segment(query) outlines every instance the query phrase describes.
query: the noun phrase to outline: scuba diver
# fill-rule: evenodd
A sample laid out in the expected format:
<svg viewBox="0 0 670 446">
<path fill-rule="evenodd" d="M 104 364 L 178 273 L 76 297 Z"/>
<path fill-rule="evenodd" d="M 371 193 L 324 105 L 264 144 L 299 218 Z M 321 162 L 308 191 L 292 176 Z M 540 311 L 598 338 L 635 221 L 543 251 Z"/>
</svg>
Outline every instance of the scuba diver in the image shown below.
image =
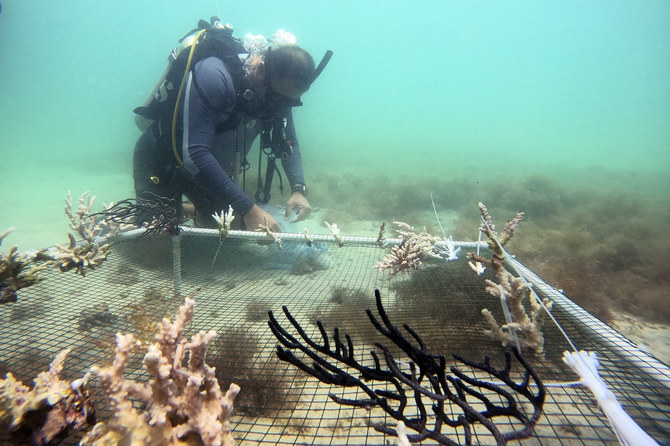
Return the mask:
<svg viewBox="0 0 670 446">
<path fill-rule="evenodd" d="M 317 68 L 309 53 L 296 45 L 292 34 L 280 30 L 269 41 L 261 36 L 248 36 L 242 41 L 232 36 L 232 28 L 214 17 L 208 22 L 201 20 L 198 27 L 185 36 L 169 58 L 170 64 L 143 107 L 136 108 L 136 123 L 143 132 L 135 146 L 133 164 L 135 192 L 138 199 L 156 196 L 169 199 L 180 217 L 185 209 L 199 227 L 217 227 L 212 213 L 226 211 L 230 205 L 249 231 L 267 223 L 270 230 L 281 231 L 277 221 L 257 204 L 269 202 L 273 176 L 277 174 L 283 191 L 283 180 L 275 161 L 280 159 L 291 193 L 286 203 L 285 216 L 299 222 L 308 217 L 311 212 L 291 107 L 302 105 L 300 99 L 326 65 L 332 54 L 329 50 Z M 246 157 L 254 140 L 261 135 L 258 182 L 254 200 L 244 192 L 248 163 Z M 263 178 L 260 167 L 262 154 L 267 155 L 267 170 Z M 152 215 L 144 215 L 139 223 L 150 222 Z M 182 195 L 191 202 L 182 204 Z"/>
</svg>

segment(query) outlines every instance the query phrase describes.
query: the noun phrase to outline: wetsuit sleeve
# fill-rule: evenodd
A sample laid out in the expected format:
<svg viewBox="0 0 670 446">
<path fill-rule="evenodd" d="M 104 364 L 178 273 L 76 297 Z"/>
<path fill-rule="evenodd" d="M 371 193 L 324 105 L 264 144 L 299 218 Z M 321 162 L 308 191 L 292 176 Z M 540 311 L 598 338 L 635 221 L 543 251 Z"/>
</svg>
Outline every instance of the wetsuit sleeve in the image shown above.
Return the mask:
<svg viewBox="0 0 670 446">
<path fill-rule="evenodd" d="M 285 131 L 287 139 L 292 142 L 293 152 L 284 160 L 282 160 L 282 165 L 291 188 L 296 184 L 305 184 L 300 148 L 296 133 L 293 117 L 291 110 L 289 109 L 286 114 L 287 118 L 287 122 Z"/>
<path fill-rule="evenodd" d="M 182 151 L 185 168 L 207 192 L 210 199 L 216 206 L 222 209 L 229 204 L 243 216 L 250 211 L 254 203 L 231 179 L 216 159 L 213 152 L 217 124 L 226 120 L 233 109 L 236 99 L 235 89 L 230 74 L 221 60 L 217 58 L 207 58 L 197 63 L 194 70 L 190 87 L 186 92 L 183 110 L 184 125 Z"/>
</svg>

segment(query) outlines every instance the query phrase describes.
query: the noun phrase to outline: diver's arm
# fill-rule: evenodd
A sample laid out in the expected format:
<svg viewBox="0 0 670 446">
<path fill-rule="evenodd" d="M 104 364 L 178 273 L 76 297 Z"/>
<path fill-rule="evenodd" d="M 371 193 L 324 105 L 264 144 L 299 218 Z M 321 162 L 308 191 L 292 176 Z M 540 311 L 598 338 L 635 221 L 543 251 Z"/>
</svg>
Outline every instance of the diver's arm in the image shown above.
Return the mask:
<svg viewBox="0 0 670 446">
<path fill-rule="evenodd" d="M 291 109 L 289 108 L 286 113 L 287 121 L 285 129 L 286 139 L 291 142 L 293 150 L 286 159 L 282 159 L 282 165 L 292 190 L 295 185 L 305 185 L 302 161 L 300 147 L 295 128 L 294 121 Z"/>
<path fill-rule="evenodd" d="M 253 202 L 230 178 L 214 156 L 212 149 L 217 124 L 227 118 L 227 112 L 232 111 L 236 98 L 235 92 L 231 77 L 222 61 L 216 58 L 207 58 L 197 63 L 194 71 L 196 79 L 191 82 L 183 108 L 185 149 L 181 151 L 185 169 L 194 176 L 207 192 L 212 201 L 223 208 L 229 204 L 241 215 L 246 215 L 255 206 Z"/>
<path fill-rule="evenodd" d="M 293 150 L 286 159 L 282 159 L 282 164 L 291 188 L 292 193 L 286 205 L 285 212 L 286 218 L 290 218 L 295 211 L 296 214 L 292 221 L 300 221 L 308 218 L 311 212 L 311 206 L 307 198 L 307 190 L 305 184 L 300 148 L 295 129 L 293 117 L 290 108 L 286 114 L 287 118 L 287 122 L 285 132 L 287 139 L 292 144 Z"/>
</svg>

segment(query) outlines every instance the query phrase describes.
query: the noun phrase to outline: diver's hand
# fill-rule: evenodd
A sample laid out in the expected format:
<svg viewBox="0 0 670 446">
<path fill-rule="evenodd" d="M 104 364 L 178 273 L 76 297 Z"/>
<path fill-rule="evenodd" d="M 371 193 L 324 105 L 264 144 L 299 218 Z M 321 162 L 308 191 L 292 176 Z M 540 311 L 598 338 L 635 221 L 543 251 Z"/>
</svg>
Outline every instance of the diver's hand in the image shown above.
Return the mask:
<svg viewBox="0 0 670 446">
<path fill-rule="evenodd" d="M 294 211 L 296 213 L 296 217 L 290 222 L 297 222 L 306 219 L 310 215 L 311 211 L 311 207 L 306 197 L 298 192 L 293 192 L 292 195 L 287 202 L 285 212 L 285 216 L 288 220 Z"/>
<path fill-rule="evenodd" d="M 281 228 L 275 219 L 268 213 L 264 211 L 258 206 L 254 205 L 250 211 L 243 217 L 244 222 L 248 231 L 254 231 L 260 227 L 258 226 L 265 226 L 267 220 L 268 228 L 273 232 L 281 232 Z"/>
</svg>

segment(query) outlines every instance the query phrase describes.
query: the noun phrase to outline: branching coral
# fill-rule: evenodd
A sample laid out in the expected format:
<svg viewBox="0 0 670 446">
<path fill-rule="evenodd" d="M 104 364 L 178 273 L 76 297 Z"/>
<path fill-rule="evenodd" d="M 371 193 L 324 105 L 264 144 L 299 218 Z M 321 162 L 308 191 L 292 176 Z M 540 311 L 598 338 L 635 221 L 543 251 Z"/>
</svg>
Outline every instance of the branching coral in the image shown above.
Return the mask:
<svg viewBox="0 0 670 446">
<path fill-rule="evenodd" d="M 117 334 L 115 356 L 112 364 L 105 367 L 94 366 L 92 370 L 99 378 L 113 414 L 109 421 L 98 423 L 82 441 L 83 445 L 125 444 L 206 445 L 234 445 L 229 421 L 233 408 L 233 401 L 240 389 L 236 384 L 231 384 L 224 396 L 221 391 L 213 369 L 205 363 L 207 347 L 216 333 L 212 331 L 197 333 L 188 341 L 182 337 L 185 326 L 192 321 L 195 302 L 187 297 L 173 322 L 164 317 L 154 343 L 142 346 L 146 351 L 144 358 L 144 367 L 152 377 L 147 384 L 124 378 L 125 370 L 132 350 L 139 345 L 132 334 Z M 133 407 L 132 400 L 139 400 L 146 403 L 146 411 Z M 183 364 L 188 351 L 188 365 Z"/>
<path fill-rule="evenodd" d="M 324 224 L 329 228 L 333 237 L 337 243 L 340 248 L 344 245 L 344 240 L 338 227 L 336 223 L 330 224 L 329 222 L 325 221 L 324 220 Z"/>
<path fill-rule="evenodd" d="M 47 267 L 47 265 L 35 265 L 33 260 L 28 258 L 25 253 L 20 253 L 17 247 L 12 247 L 6 256 L 0 253 L 0 304 L 17 301 L 17 290 L 25 288 L 37 283 L 42 279 L 37 275 L 40 271 Z M 0 247 L 3 240 L 15 228 L 11 228 L 0 235 Z"/>
<path fill-rule="evenodd" d="M 71 191 L 67 191 L 66 204 L 64 210 L 70 221 L 70 227 L 79 234 L 82 239 L 89 242 L 94 240 L 100 233 L 102 229 L 98 223 L 96 218 L 91 215 L 91 209 L 96 200 L 96 196 L 90 196 L 88 191 L 82 194 L 78 202 L 78 209 L 75 211 Z"/>
<path fill-rule="evenodd" d="M 391 270 L 390 277 L 399 273 L 418 269 L 422 263 L 422 259 L 427 257 L 432 258 L 441 258 L 435 245 L 436 238 L 425 231 L 417 234 L 412 226 L 402 222 L 393 222 L 399 227 L 395 230 L 402 239 L 401 243 L 392 247 L 390 252 L 379 262 L 372 267 L 381 270 Z"/>
<path fill-rule="evenodd" d="M 63 272 L 73 270 L 84 277 L 87 269 L 94 269 L 102 264 L 107 258 L 111 247 L 111 243 L 100 245 L 95 239 L 104 228 L 98 223 L 96 216 L 91 214 L 91 209 L 95 201 L 95 196 L 90 197 L 87 191 L 80 197 L 77 210 L 74 209 L 71 193 L 69 191 L 66 200 L 65 212 L 70 220 L 70 227 L 79 234 L 82 240 L 78 242 L 72 234 L 68 232 L 69 244 L 59 245 L 52 249 L 45 250 L 40 253 L 53 261 L 56 266 Z"/>
<path fill-rule="evenodd" d="M 111 248 L 111 243 L 100 245 L 96 242 L 82 241 L 84 242 L 77 242 L 72 235 L 68 233 L 69 240 L 69 244 L 65 244 L 56 246 L 55 250 L 49 251 L 49 256 L 55 263 L 62 272 L 73 270 L 84 277 L 87 269 L 94 269 L 102 264 L 106 260 Z"/>
<path fill-rule="evenodd" d="M 220 241 L 223 242 L 231 228 L 231 224 L 235 217 L 233 214 L 233 210 L 231 206 L 229 206 L 226 212 L 222 210 L 218 213 L 215 212 L 212 216 L 214 219 L 218 227 Z"/>
<path fill-rule="evenodd" d="M 546 299 L 542 302 L 532 291 L 529 284 L 521 277 L 516 277 L 504 268 L 506 252 L 503 247 L 511 239 L 523 217 L 524 213 L 518 213 L 515 218 L 507 222 L 502 234 L 498 235 L 492 220 L 485 205 L 478 203 L 483 222 L 480 231 L 487 236 L 489 248 L 492 252 L 492 258 L 486 258 L 478 254 L 469 254 L 470 258 L 476 262 L 471 265 L 480 275 L 487 266 L 495 273 L 498 283 L 489 279 L 485 280 L 487 292 L 501 301 L 506 321 L 504 325 L 499 325 L 495 318 L 488 309 L 483 309 L 482 313 L 489 327 L 486 333 L 490 336 L 501 341 L 504 346 L 514 346 L 518 348 L 531 350 L 537 354 L 542 354 L 544 349 L 544 336 L 541 330 L 543 318 L 546 313 L 545 308 L 550 310 L 552 305 L 550 300 Z M 522 303 L 527 297 L 529 303 L 528 311 Z"/>
<path fill-rule="evenodd" d="M 0 422 L 9 421 L 9 437 L 17 444 L 47 444 L 65 435 L 72 430 L 79 430 L 95 420 L 93 404 L 86 386 L 88 376 L 70 383 L 60 377 L 65 359 L 70 350 L 66 349 L 58 354 L 51 364 L 48 371 L 41 372 L 34 380 L 33 389 L 28 389 L 9 372 L 5 379 L 0 379 Z"/>
<path fill-rule="evenodd" d="M 275 243 L 279 249 L 282 249 L 282 245 L 281 240 L 270 228 L 268 222 L 267 217 L 264 217 L 264 224 L 259 224 L 255 231 L 258 232 L 264 232 L 266 235 L 268 240 L 271 240 L 271 243 Z"/>
<path fill-rule="evenodd" d="M 429 354 L 422 338 L 407 325 L 403 326 L 409 337 L 392 324 L 382 305 L 380 293 L 376 291 L 376 303 L 381 322 L 368 309 L 366 312 L 372 324 L 393 346 L 375 343 L 375 347 L 384 355 L 382 361 L 375 350 L 369 351 L 374 365 L 364 365 L 364 360 L 360 353 L 356 353 L 352 339 L 348 333 L 342 337 L 338 328 L 334 328 L 331 342 L 323 325 L 317 321 L 321 339 L 317 341 L 309 336 L 287 309 L 282 309 L 292 328 L 284 328 L 270 311 L 270 328 L 281 344 L 277 346 L 277 356 L 327 384 L 356 388 L 365 394 L 362 398 L 349 399 L 330 394 L 330 398 L 339 404 L 366 409 L 380 408 L 394 419 L 402 422 L 417 434 L 407 436 L 409 441 L 419 442 L 429 438 L 443 445 L 458 445 L 443 432 L 456 430 L 459 438 L 469 445 L 478 438 L 472 435 L 479 424 L 488 431 L 498 445 L 530 436 L 542 413 L 545 396 L 544 386 L 537 375 L 515 349 L 515 356 L 525 373 L 519 383 L 512 378 L 511 354 L 506 353 L 505 366 L 501 369 L 494 368 L 487 357 L 481 364 L 453 355 L 457 361 L 477 371 L 473 377 L 452 366 L 447 374 L 447 359 L 441 355 Z M 371 424 L 377 431 L 396 436 L 395 426 L 380 422 Z M 493 383 L 480 379 L 482 373 L 494 378 Z M 392 348 L 402 350 L 402 356 L 392 354 Z M 503 429 L 503 425 L 510 426 L 508 430 Z M 502 420 L 499 427 L 495 420 Z"/>
</svg>

